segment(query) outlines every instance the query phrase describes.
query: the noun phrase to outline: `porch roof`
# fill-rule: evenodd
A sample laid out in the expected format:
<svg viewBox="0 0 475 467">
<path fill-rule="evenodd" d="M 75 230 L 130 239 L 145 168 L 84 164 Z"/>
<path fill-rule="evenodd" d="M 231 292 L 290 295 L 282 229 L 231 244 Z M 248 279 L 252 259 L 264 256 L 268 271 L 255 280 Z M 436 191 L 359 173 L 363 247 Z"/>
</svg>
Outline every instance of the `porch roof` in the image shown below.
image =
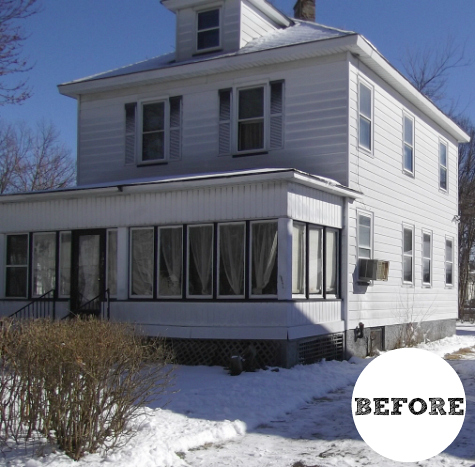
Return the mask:
<svg viewBox="0 0 475 467">
<path fill-rule="evenodd" d="M 208 186 L 238 185 L 255 182 L 272 181 L 284 181 L 293 182 L 310 187 L 339 196 L 354 199 L 363 196 L 361 192 L 351 189 L 331 179 L 308 173 L 292 168 L 267 168 L 239 171 L 213 172 L 190 175 L 182 175 L 143 179 L 132 179 L 115 182 L 84 185 L 59 189 L 32 192 L 5 194 L 0 196 L 0 203 L 7 203 L 38 200 L 43 200 L 55 198 L 79 198 L 103 194 L 166 191 L 200 188 Z"/>
</svg>

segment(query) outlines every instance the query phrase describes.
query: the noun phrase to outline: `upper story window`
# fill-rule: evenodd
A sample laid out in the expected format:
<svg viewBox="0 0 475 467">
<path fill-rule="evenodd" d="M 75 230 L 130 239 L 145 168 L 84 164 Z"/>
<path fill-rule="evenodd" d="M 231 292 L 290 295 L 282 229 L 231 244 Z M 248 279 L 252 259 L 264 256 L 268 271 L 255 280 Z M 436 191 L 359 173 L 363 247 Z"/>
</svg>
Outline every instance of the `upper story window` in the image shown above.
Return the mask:
<svg viewBox="0 0 475 467">
<path fill-rule="evenodd" d="M 283 96 L 284 84 L 282 80 L 261 85 L 235 89 L 227 89 L 219 91 L 219 155 L 228 155 L 232 153 L 242 154 L 271 149 L 277 149 L 283 147 Z M 237 103 L 233 107 L 233 102 Z"/>
<path fill-rule="evenodd" d="M 372 215 L 364 213 L 358 213 L 358 258 L 372 258 Z"/>
<path fill-rule="evenodd" d="M 140 136 L 137 135 L 137 103 L 125 104 L 125 164 L 147 164 L 181 159 L 181 131 L 182 109 L 182 96 L 152 102 L 143 102 L 140 106 Z"/>
<path fill-rule="evenodd" d="M 197 13 L 197 37 L 196 48 L 198 52 L 213 49 L 220 48 L 220 8 Z"/>
<path fill-rule="evenodd" d="M 403 165 L 404 171 L 408 172 L 412 174 L 414 173 L 414 118 L 405 115 L 403 121 Z"/>
<path fill-rule="evenodd" d="M 403 231 L 403 282 L 413 284 L 414 280 L 414 231 L 413 227 L 408 226 L 404 226 Z"/>
<path fill-rule="evenodd" d="M 369 151 L 372 151 L 373 125 L 373 96 L 372 89 L 361 82 L 359 84 L 359 146 Z"/>
<path fill-rule="evenodd" d="M 447 176 L 448 172 L 447 155 L 447 145 L 443 142 L 439 142 L 439 189 L 447 191 L 447 181 L 448 177 Z"/>
</svg>

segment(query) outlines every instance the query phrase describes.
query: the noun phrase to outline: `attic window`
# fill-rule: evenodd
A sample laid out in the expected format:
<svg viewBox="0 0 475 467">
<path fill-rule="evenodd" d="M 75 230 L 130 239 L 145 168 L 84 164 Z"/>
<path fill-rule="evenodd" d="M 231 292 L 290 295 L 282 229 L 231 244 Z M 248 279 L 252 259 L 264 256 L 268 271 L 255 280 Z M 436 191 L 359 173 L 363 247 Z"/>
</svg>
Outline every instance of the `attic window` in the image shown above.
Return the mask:
<svg viewBox="0 0 475 467">
<path fill-rule="evenodd" d="M 197 26 L 197 50 L 201 51 L 218 48 L 220 45 L 220 9 L 214 9 L 198 13 L 197 18 L 198 23 Z"/>
</svg>

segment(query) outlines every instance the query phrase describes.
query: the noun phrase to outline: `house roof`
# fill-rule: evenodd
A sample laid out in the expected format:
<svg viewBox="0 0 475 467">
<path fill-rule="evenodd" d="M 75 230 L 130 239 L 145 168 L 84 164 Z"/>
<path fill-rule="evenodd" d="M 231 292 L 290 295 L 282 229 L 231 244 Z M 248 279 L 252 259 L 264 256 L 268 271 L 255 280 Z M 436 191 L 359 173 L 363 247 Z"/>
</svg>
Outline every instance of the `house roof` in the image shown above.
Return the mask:
<svg viewBox="0 0 475 467">
<path fill-rule="evenodd" d="M 258 169 L 202 173 L 201 174 L 168 176 L 148 179 L 137 179 L 123 180 L 119 182 L 110 182 L 58 189 L 33 192 L 6 194 L 0 196 L 0 204 L 6 203 L 32 201 L 57 197 L 66 198 L 77 198 L 87 196 L 96 196 L 100 194 L 115 194 L 142 191 L 164 191 L 190 189 L 221 185 L 243 184 L 247 183 L 271 181 L 284 181 L 297 183 L 339 196 L 355 199 L 363 194 L 347 187 L 331 179 L 311 174 L 292 168 L 264 168 Z"/>
<path fill-rule="evenodd" d="M 252 53 L 257 52 L 324 40 L 356 34 L 356 33 L 342 30 L 306 21 L 294 20 L 294 24 L 286 28 L 274 30 L 262 37 L 252 40 L 239 50 L 234 52 L 209 54 L 196 56 L 193 59 L 176 62 L 174 52 L 155 57 L 116 69 L 100 73 L 59 85 L 60 89 L 69 85 L 77 83 L 81 83 L 149 71 L 163 69 L 195 63 L 202 62 L 207 62 L 227 57 L 240 56 Z"/>
</svg>

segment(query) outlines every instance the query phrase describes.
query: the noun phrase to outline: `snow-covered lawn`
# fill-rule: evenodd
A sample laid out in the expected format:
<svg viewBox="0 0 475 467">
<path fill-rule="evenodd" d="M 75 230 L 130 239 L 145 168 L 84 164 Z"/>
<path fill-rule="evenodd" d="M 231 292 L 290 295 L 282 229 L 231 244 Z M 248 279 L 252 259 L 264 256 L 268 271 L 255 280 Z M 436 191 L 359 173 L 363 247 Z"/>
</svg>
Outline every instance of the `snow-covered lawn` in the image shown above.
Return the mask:
<svg viewBox="0 0 475 467">
<path fill-rule="evenodd" d="M 448 360 L 462 378 L 467 398 L 467 413 L 463 428 L 454 443 L 442 454 L 425 462 L 414 464 L 400 464 L 383 458 L 371 450 L 361 439 L 354 426 L 351 413 L 351 397 L 354 383 L 369 360 L 353 359 L 349 362 L 327 362 L 285 370 L 245 373 L 233 378 L 221 367 L 177 367 L 173 390 L 178 392 L 168 395 L 169 401 L 165 408 L 158 408 L 165 401 L 157 401 L 156 407 L 151 407 L 136 421 L 138 433 L 123 447 L 110 452 L 104 457 L 98 454 L 88 455 L 77 463 L 62 454 L 44 450 L 41 457 L 33 457 L 31 447 L 21 446 L 4 451 L 0 465 L 34 467 L 47 466 L 70 467 L 89 467 L 111 465 L 115 467 L 218 466 L 274 467 L 377 466 L 475 466 L 475 444 L 472 440 L 475 433 L 475 350 L 458 353 L 457 360 Z M 475 347 L 475 326 L 464 323 L 458 326 L 457 336 L 421 346 L 441 356 L 466 348 Z"/>
</svg>

